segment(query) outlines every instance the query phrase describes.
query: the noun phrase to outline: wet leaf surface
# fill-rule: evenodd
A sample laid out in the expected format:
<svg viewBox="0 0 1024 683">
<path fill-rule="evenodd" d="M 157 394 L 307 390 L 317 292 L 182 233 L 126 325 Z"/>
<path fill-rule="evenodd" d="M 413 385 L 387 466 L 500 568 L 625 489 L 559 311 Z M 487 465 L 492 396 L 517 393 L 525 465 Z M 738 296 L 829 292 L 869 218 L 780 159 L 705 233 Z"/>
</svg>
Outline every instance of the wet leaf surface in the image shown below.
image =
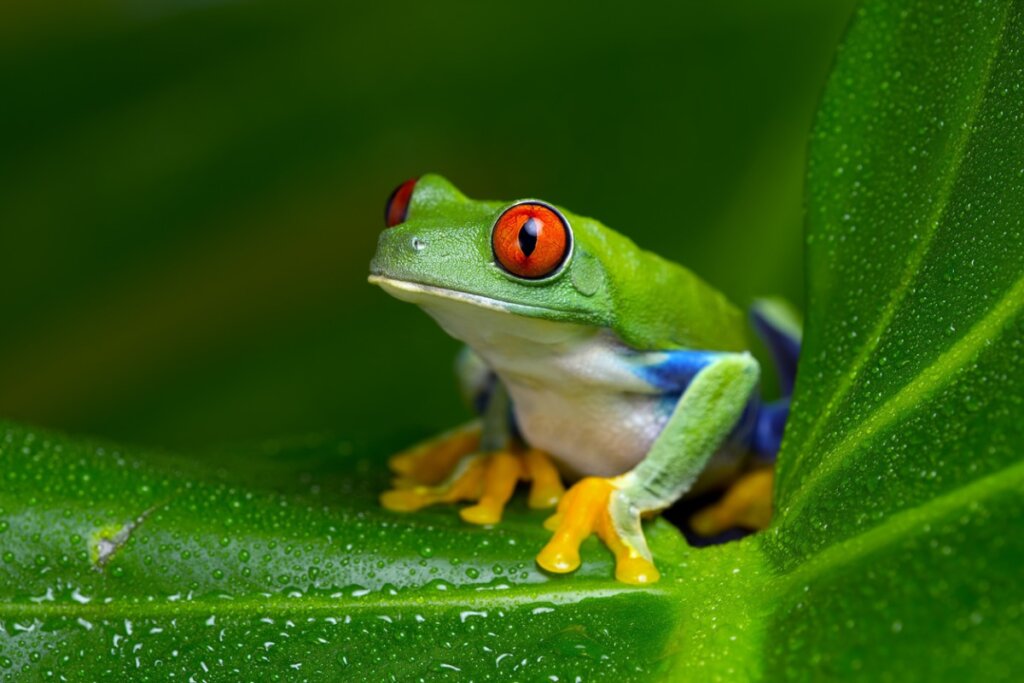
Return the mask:
<svg viewBox="0 0 1024 683">
<path fill-rule="evenodd" d="M 677 603 L 669 581 L 651 590 L 635 591 L 613 581 L 609 555 L 594 542 L 588 544 L 586 567 L 576 577 L 551 581 L 533 564 L 532 556 L 546 540 L 541 515 L 518 506 L 505 524 L 494 530 L 464 526 L 450 508 L 403 517 L 379 509 L 375 495 L 386 485 L 383 470 L 353 456 L 349 444 L 315 439 L 252 454 L 252 466 L 237 474 L 242 465 L 220 455 L 214 467 L 159 454 L 139 454 L 98 444 L 78 443 L 7 425 L 2 429 L 0 515 L 2 553 L 0 596 L 4 669 L 43 677 L 60 674 L 87 680 L 235 679 L 246 676 L 333 680 L 347 672 L 359 679 L 408 680 L 423 676 L 460 680 L 505 675 L 531 678 L 570 674 L 632 677 L 655 670 L 674 626 Z M 685 550 L 675 531 L 662 522 L 651 533 L 662 557 L 678 559 Z M 618 636 L 625 627 L 643 641 L 642 647 Z"/>
<path fill-rule="evenodd" d="M 784 576 L 769 625 L 766 672 L 771 679 L 811 668 L 820 675 L 856 679 L 994 680 L 1009 678 L 1022 664 L 1024 592 L 1019 579 L 1024 546 L 1020 536 L 1024 471 L 1020 445 L 1024 440 L 1024 155 L 1024 9 L 1019 2 L 947 3 L 868 2 L 857 14 L 827 87 L 810 144 L 808 186 L 808 323 L 793 415 L 780 461 L 775 528 L 760 538 L 773 571 Z"/>
<path fill-rule="evenodd" d="M 807 334 L 791 424 L 780 460 L 776 520 L 770 531 L 720 546 L 691 551 L 671 525 L 657 521 L 648 532 L 665 578 L 640 590 L 613 582 L 610 556 L 593 540 L 584 547 L 584 568 L 572 577 L 545 576 L 531 559 L 546 539 L 541 518 L 517 501 L 497 529 L 468 528 L 449 507 L 401 517 L 379 509 L 375 496 L 387 483 L 381 462 L 389 449 L 320 438 L 185 457 L 126 449 L 4 425 L 0 430 L 0 675 L 6 679 L 257 680 L 1009 680 L 1024 667 L 1024 590 L 1021 586 L 1024 444 L 1024 234 L 1024 105 L 1021 2 L 952 4 L 869 2 L 851 27 L 824 96 L 810 148 Z"/>
</svg>

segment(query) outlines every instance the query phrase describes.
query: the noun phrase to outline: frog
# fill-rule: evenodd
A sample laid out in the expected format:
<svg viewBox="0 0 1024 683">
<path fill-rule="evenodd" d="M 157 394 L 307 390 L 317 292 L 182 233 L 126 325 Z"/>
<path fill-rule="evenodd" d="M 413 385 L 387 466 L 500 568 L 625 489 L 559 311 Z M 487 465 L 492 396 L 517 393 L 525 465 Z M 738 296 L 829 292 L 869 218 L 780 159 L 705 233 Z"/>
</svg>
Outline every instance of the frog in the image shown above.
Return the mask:
<svg viewBox="0 0 1024 683">
<path fill-rule="evenodd" d="M 645 520 L 669 508 L 685 495 L 725 485 L 726 495 L 689 519 L 693 530 L 710 537 L 732 528 L 761 529 L 770 522 L 774 456 L 780 448 L 796 373 L 801 337 L 799 315 L 781 299 L 756 300 L 747 316 L 716 289 L 688 269 L 645 249 L 598 221 L 536 198 L 502 201 L 470 199 L 441 175 L 427 174 L 399 184 L 385 203 L 385 224 L 369 269 L 369 282 L 399 300 L 417 305 L 464 346 L 455 363 L 459 386 L 477 418 L 389 458 L 393 486 L 379 495 L 384 509 L 409 514 L 431 505 L 471 502 L 458 512 L 465 523 L 498 525 L 518 485 L 529 485 L 528 507 L 555 510 L 544 524 L 552 536 L 535 557 L 540 568 L 554 575 L 571 573 L 581 566 L 580 545 L 594 534 L 614 553 L 616 580 L 633 585 L 652 584 L 661 577 L 644 532 Z M 775 364 L 781 396 L 773 401 L 761 400 L 761 366 L 751 351 L 749 327 L 761 337 Z"/>
</svg>

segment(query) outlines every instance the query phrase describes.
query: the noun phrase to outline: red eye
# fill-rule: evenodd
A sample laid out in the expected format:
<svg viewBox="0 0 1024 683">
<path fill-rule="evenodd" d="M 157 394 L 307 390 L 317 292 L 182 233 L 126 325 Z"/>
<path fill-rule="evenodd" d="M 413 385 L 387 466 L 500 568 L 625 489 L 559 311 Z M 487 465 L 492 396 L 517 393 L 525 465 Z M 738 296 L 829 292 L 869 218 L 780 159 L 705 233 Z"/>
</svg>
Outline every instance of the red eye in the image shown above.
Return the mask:
<svg viewBox="0 0 1024 683">
<path fill-rule="evenodd" d="M 535 202 L 524 202 L 507 209 L 498 219 L 492 231 L 492 246 L 495 256 L 502 267 L 514 275 L 528 279 L 539 279 L 550 275 L 565 262 L 571 250 L 571 232 L 565 219 L 551 207 Z"/>
<path fill-rule="evenodd" d="M 385 211 L 385 219 L 386 227 L 390 228 L 402 223 L 406 220 L 408 212 L 410 200 L 417 181 L 415 178 L 406 181 L 400 185 L 391 193 L 386 204 Z"/>
</svg>

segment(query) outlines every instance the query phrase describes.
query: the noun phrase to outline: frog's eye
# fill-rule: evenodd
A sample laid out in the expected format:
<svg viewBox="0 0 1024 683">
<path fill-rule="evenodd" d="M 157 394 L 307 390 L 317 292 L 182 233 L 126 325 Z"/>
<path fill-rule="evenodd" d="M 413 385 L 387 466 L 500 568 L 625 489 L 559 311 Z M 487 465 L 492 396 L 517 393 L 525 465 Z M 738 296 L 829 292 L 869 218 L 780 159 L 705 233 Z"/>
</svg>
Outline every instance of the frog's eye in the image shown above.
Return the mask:
<svg viewBox="0 0 1024 683">
<path fill-rule="evenodd" d="M 515 205 L 504 211 L 497 220 L 492 231 L 492 248 L 498 263 L 508 272 L 518 277 L 528 279 L 541 279 L 553 274 L 565 263 L 571 251 L 572 235 L 567 221 L 558 211 L 548 205 L 533 201 L 527 201 Z"/>
<path fill-rule="evenodd" d="M 402 223 L 406 220 L 408 212 L 410 200 L 417 181 L 418 180 L 414 178 L 406 181 L 394 189 L 387 201 L 385 209 L 385 221 L 386 227 L 390 228 Z"/>
</svg>

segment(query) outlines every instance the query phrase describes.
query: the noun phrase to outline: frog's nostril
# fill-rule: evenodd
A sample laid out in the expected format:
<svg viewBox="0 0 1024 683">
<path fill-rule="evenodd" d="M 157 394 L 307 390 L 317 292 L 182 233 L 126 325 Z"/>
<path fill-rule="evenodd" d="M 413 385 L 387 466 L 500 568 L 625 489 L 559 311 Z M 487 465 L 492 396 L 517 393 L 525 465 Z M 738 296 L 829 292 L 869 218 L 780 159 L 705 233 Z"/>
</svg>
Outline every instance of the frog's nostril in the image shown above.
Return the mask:
<svg viewBox="0 0 1024 683">
<path fill-rule="evenodd" d="M 417 237 L 413 237 L 411 240 L 410 245 L 413 250 L 417 252 L 422 251 L 426 246 L 426 242 Z"/>
</svg>

